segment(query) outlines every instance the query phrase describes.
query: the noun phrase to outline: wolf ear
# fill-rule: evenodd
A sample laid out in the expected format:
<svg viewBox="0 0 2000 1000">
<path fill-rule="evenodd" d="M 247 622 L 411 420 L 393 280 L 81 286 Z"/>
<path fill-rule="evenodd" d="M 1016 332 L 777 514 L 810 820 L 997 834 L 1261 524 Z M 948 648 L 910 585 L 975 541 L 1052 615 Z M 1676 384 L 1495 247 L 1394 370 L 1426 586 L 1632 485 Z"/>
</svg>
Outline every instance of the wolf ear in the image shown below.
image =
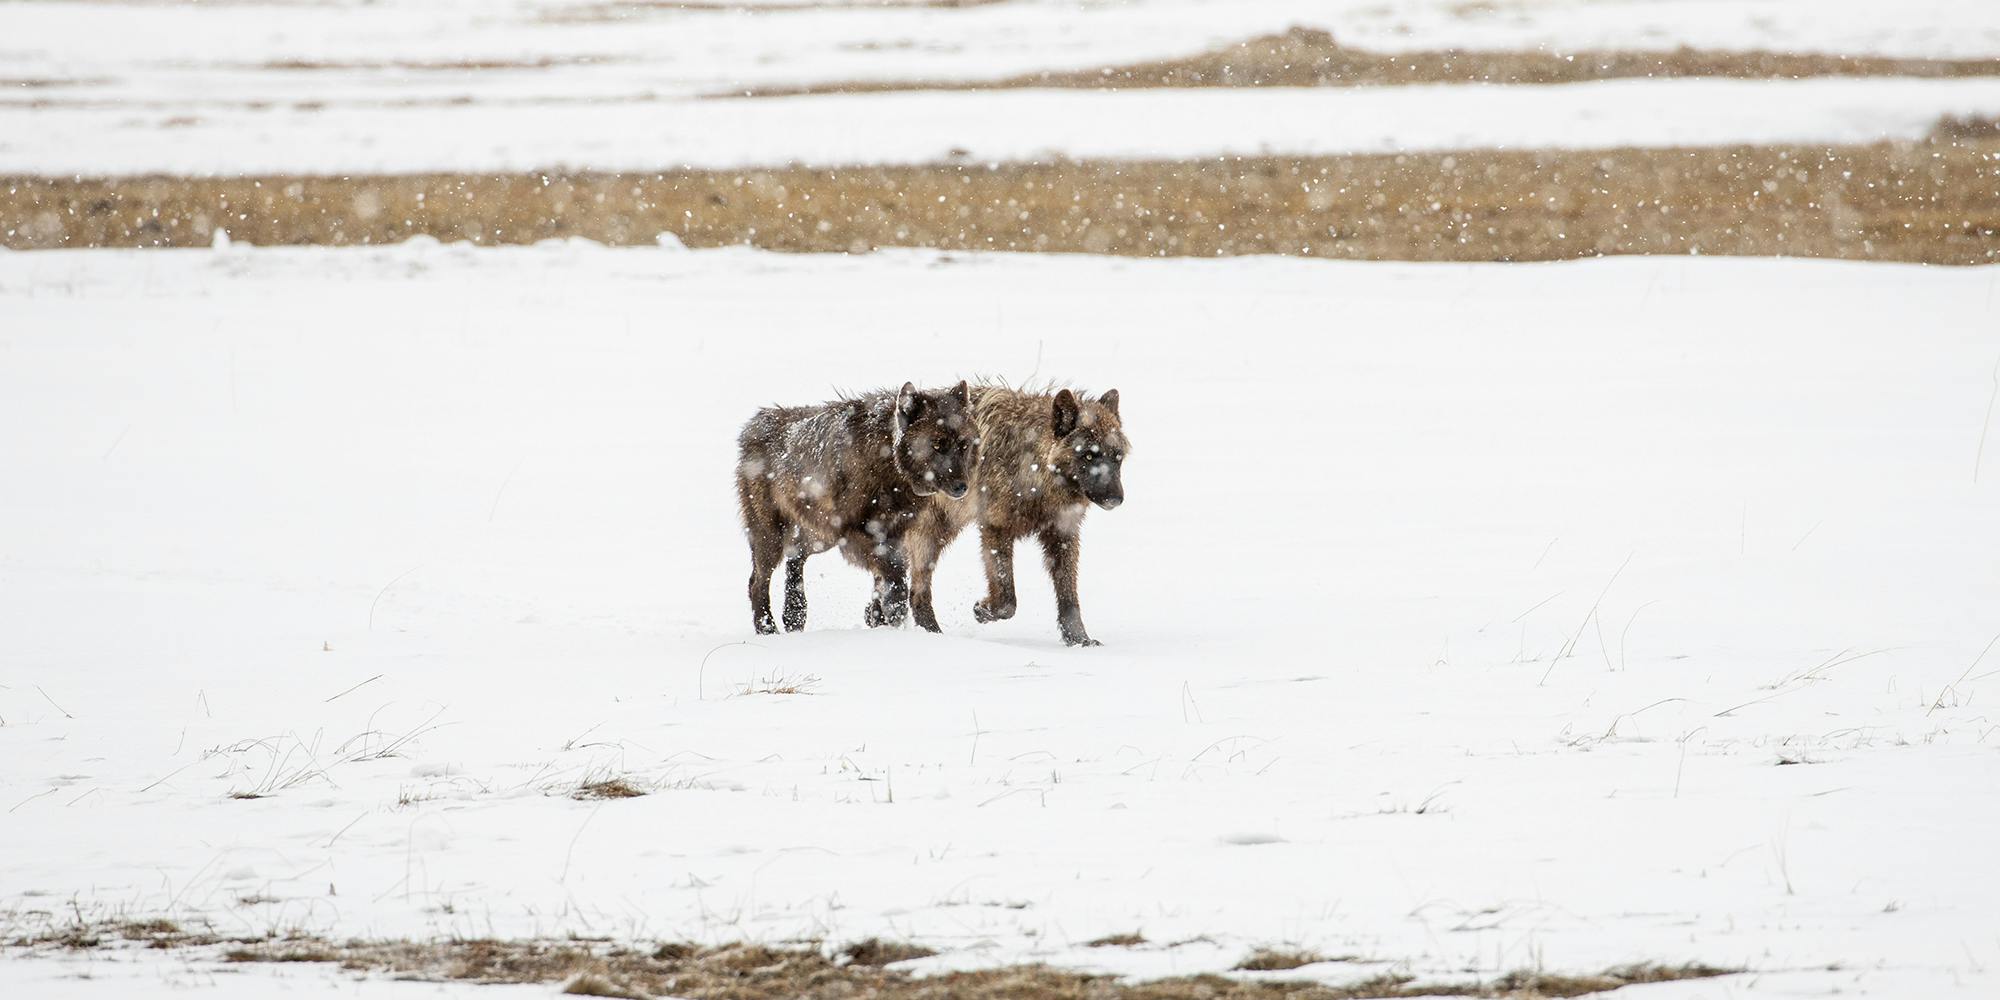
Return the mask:
<svg viewBox="0 0 2000 1000">
<path fill-rule="evenodd" d="M 1057 393 L 1053 402 L 1053 432 L 1057 438 L 1065 437 L 1077 428 L 1079 420 L 1079 405 L 1077 399 L 1069 389 L 1065 388 Z"/>
<path fill-rule="evenodd" d="M 924 397 L 911 382 L 905 382 L 897 394 L 896 413 L 899 420 L 905 424 L 916 419 L 920 413 L 924 404 Z"/>
<path fill-rule="evenodd" d="M 954 388 L 951 392 L 957 399 L 960 405 L 964 407 L 970 407 L 970 400 L 969 385 L 967 381 L 961 380 Z"/>
<path fill-rule="evenodd" d="M 1098 402 L 1116 416 L 1119 412 L 1119 392 L 1115 389 L 1111 389 L 1102 394 Z"/>
</svg>

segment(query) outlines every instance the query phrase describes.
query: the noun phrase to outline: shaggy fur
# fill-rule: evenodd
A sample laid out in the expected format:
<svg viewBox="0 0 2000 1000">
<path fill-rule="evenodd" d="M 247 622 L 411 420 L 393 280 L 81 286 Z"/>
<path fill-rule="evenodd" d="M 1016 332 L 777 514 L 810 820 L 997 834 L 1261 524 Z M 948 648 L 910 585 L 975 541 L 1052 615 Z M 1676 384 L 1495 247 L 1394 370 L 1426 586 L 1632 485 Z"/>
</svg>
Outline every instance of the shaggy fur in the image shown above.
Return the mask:
<svg viewBox="0 0 2000 1000">
<path fill-rule="evenodd" d="M 962 506 L 975 458 L 970 391 L 963 381 L 951 390 L 922 392 L 907 382 L 899 392 L 877 392 L 812 407 L 777 407 L 760 410 L 742 429 L 736 480 L 752 562 L 749 591 L 754 626 L 760 634 L 777 632 L 770 601 L 770 579 L 781 558 L 786 567 L 783 625 L 788 632 L 803 629 L 807 618 L 802 569 L 808 556 L 838 546 L 845 558 L 875 575 L 875 591 L 864 620 L 870 625 L 899 625 L 909 613 L 908 563 L 903 538 L 921 510 Z"/>
<path fill-rule="evenodd" d="M 1081 399 L 1068 388 L 1049 395 L 984 385 L 971 389 L 972 412 L 981 451 L 974 472 L 974 503 L 922 505 L 906 542 L 911 565 L 915 620 L 922 628 L 939 631 L 932 603 L 932 577 L 938 555 L 967 525 L 977 522 L 988 584 L 987 597 L 975 605 L 974 614 L 980 623 L 1009 618 L 1017 611 L 1012 551 L 1017 540 L 1032 535 L 1038 540 L 1055 587 L 1060 634 L 1069 645 L 1098 645 L 1088 634 L 1081 615 L 1077 581 L 1081 523 L 1090 503 L 1110 510 L 1123 503 L 1122 464 L 1131 444 L 1123 432 L 1116 389 L 1095 400 Z"/>
</svg>

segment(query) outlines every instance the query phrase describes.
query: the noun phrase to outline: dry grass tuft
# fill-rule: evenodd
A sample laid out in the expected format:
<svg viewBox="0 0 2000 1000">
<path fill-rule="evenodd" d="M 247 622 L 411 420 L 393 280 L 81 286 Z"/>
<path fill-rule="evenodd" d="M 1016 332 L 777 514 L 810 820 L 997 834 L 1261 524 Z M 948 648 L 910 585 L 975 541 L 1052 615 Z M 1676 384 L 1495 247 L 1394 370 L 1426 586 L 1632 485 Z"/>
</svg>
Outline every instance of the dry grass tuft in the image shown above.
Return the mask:
<svg viewBox="0 0 2000 1000">
<path fill-rule="evenodd" d="M 1140 88 L 1374 86 L 1447 83 L 1556 84 L 1613 79 L 1711 77 L 1758 79 L 1901 76 L 1926 78 L 2000 76 L 2000 59 L 1938 59 L 1681 48 L 1663 51 L 1589 50 L 1567 53 L 1542 50 L 1439 50 L 1385 53 L 1341 46 L 1327 31 L 1297 27 L 1281 34 L 1257 37 L 1210 52 L 1170 59 L 1069 71 L 1042 71 L 996 80 L 854 81 L 759 89 L 716 96 L 758 97 L 927 90 L 947 91 L 1030 88 L 1127 89 Z"/>
<path fill-rule="evenodd" d="M 424 236 L 486 244 L 521 244 L 575 236 L 615 245 L 648 245 L 667 232 L 693 248 L 743 244 L 795 252 L 863 252 L 884 247 L 1083 253 L 1154 257 L 1272 254 L 1370 260 L 1549 260 L 1620 254 L 1756 255 L 1972 264 L 2000 261 L 2000 137 L 1846 146 L 1746 146 L 1674 149 L 1499 151 L 1157 162 L 1102 161 L 606 174 L 82 179 L 0 179 L 0 243 L 16 249 L 110 246 L 207 247 L 221 224 L 234 240 L 260 245 L 374 245 Z"/>
<path fill-rule="evenodd" d="M 163 922 L 67 924 L 6 942 L 13 949 L 97 947 L 132 935 L 158 932 L 170 947 L 226 947 L 220 956 L 228 962 L 332 962 L 358 974 L 435 982 L 564 984 L 565 994 L 610 997 L 678 996 L 701 1000 L 792 1000 L 799 997 L 871 997 L 883 1000 L 1175 1000 L 1395 1000 L 1426 996 L 1456 996 L 1526 1000 L 1579 996 L 1635 984 L 1726 975 L 1732 971 L 1703 966 L 1637 965 L 1579 977 L 1520 971 L 1483 983 L 1422 984 L 1407 976 L 1383 976 L 1345 985 L 1208 975 L 1139 982 L 1031 965 L 917 978 L 883 966 L 930 952 L 904 944 L 863 941 L 832 958 L 810 943 L 788 948 L 745 944 L 708 948 L 685 944 L 664 944 L 646 949 L 572 941 L 333 941 L 310 938 L 220 938 L 209 932 L 190 932 Z"/>
<path fill-rule="evenodd" d="M 819 684 L 821 679 L 815 674 L 794 675 L 774 673 L 739 686 L 737 693 L 741 696 L 759 694 L 786 695 L 811 694 Z"/>
<path fill-rule="evenodd" d="M 151 950 L 212 946 L 226 942 L 210 925 L 191 927 L 167 918 L 124 917 L 100 920 L 67 919 L 58 922 L 50 912 L 30 912 L 8 913 L 4 935 L 0 937 L 0 948 L 30 949 L 52 947 L 70 950 L 94 949 L 124 942 L 142 943 Z"/>
<path fill-rule="evenodd" d="M 1281 949 L 1264 948 L 1256 950 L 1233 968 L 1238 971 L 1285 971 L 1329 960 L 1325 957 L 1313 951 L 1299 949 Z"/>
<path fill-rule="evenodd" d="M 223 960 L 233 963 L 344 963 L 345 954 L 333 945 L 315 941 L 281 943 L 274 946 L 246 947 L 233 948 L 223 953 Z"/>
<path fill-rule="evenodd" d="M 131 920 L 118 924 L 116 930 L 119 935 L 127 940 L 147 940 L 163 938 L 177 938 L 185 933 L 180 924 L 172 920 L 161 918 Z"/>
<path fill-rule="evenodd" d="M 1109 935 L 1086 942 L 1086 947 L 1096 948 L 1103 947 L 1134 947 L 1146 944 L 1147 940 L 1141 933 L 1134 931 Z"/>
<path fill-rule="evenodd" d="M 624 777 L 609 777 L 585 780 L 569 793 L 569 797 L 581 801 L 595 801 L 643 797 L 647 792 L 635 786 Z"/>
<path fill-rule="evenodd" d="M 575 995 L 617 998 L 624 1000 L 652 1000 L 648 994 L 627 989 L 595 974 L 585 974 L 569 982 L 560 992 L 565 995 Z"/>
<path fill-rule="evenodd" d="M 1503 996 L 1556 997 L 1574 997 L 1606 992 L 1632 985 L 1707 978 L 1729 974 L 1728 971 L 1700 965 L 1668 966 L 1645 964 L 1617 968 L 1602 974 L 1574 976 L 1539 972 L 1514 972 L 1501 977 L 1487 987 Z"/>
<path fill-rule="evenodd" d="M 111 927 L 109 931 L 125 941 L 141 943 L 149 949 L 166 949 L 174 947 L 189 938 L 191 934 L 174 921 L 163 918 L 125 920 Z"/>
<path fill-rule="evenodd" d="M 932 949 L 910 943 L 887 941 L 877 938 L 870 938 L 863 941 L 851 944 L 841 950 L 840 956 L 849 965 L 880 967 L 900 962 L 933 956 L 938 953 Z"/>
<path fill-rule="evenodd" d="M 419 792 L 406 787 L 400 790 L 397 798 L 392 808 L 399 809 L 411 808 L 422 803 L 436 800 L 442 797 L 436 793 L 428 791 Z"/>
</svg>

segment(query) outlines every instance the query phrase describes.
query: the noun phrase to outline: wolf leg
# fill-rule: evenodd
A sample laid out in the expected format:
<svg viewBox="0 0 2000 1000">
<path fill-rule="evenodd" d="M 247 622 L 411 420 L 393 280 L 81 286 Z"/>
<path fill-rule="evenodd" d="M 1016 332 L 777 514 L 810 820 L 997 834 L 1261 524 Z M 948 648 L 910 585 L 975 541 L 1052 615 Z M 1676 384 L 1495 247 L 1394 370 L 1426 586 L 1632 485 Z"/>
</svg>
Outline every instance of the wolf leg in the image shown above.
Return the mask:
<svg viewBox="0 0 2000 1000">
<path fill-rule="evenodd" d="M 977 622 L 984 623 L 1011 618 L 1017 609 L 1013 564 L 1014 539 L 1005 532 L 995 527 L 981 525 L 980 540 L 988 587 L 987 597 L 974 605 L 974 615 Z"/>
<path fill-rule="evenodd" d="M 1057 603 L 1059 629 L 1066 644 L 1088 646 L 1102 645 L 1087 634 L 1082 618 L 1078 593 L 1078 563 L 1080 552 L 1080 536 L 1055 530 L 1045 530 L 1038 536 L 1044 552 L 1044 560 L 1053 581 Z"/>
</svg>

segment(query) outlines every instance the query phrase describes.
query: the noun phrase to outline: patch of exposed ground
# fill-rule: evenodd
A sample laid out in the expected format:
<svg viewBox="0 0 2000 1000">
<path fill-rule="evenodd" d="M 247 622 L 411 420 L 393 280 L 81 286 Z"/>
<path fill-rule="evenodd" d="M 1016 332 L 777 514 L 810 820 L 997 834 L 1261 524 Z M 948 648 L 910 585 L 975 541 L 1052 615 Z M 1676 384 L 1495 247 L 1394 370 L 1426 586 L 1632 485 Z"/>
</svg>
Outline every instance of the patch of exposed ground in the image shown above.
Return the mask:
<svg viewBox="0 0 2000 1000">
<path fill-rule="evenodd" d="M 1146 944 L 1148 940 L 1140 933 L 1135 931 L 1108 935 L 1085 942 L 1085 946 L 1093 948 L 1106 947 L 1137 947 Z"/>
<path fill-rule="evenodd" d="M 1937 141 L 1954 142 L 2000 139 L 2000 118 L 1948 115 L 1940 120 L 1933 129 L 1932 138 Z"/>
<path fill-rule="evenodd" d="M 1238 963 L 1234 968 L 1239 971 L 1286 971 L 1330 960 L 1317 953 L 1300 949 L 1284 948 L 1264 948 L 1257 950 Z"/>
<path fill-rule="evenodd" d="M 839 955 L 847 964 L 871 967 L 880 967 L 935 955 L 935 950 L 906 942 L 888 941 L 877 938 L 871 938 L 842 948 Z"/>
<path fill-rule="evenodd" d="M 585 780 L 569 791 L 568 797 L 581 801 L 597 801 L 641 797 L 648 794 L 623 777 L 606 777 Z"/>
<path fill-rule="evenodd" d="M 1953 120 L 1929 142 L 1837 147 L 1770 146 L 1582 151 L 1477 151 L 1312 158 L 1237 158 L 1184 162 L 1091 162 L 605 174 L 189 178 L 0 178 L 0 244 L 13 248 L 207 246 L 221 227 L 235 240 L 260 245 L 380 245 L 422 236 L 481 244 L 522 244 L 578 236 L 614 245 L 650 244 L 666 233 L 693 247 L 744 245 L 794 252 L 861 252 L 884 247 L 1087 253 L 1150 257 L 1280 254 L 1347 259 L 1428 260 L 1547 260 L 1618 254 L 1774 255 L 1972 265 L 2000 258 L 2000 131 L 1984 120 Z"/>
<path fill-rule="evenodd" d="M 679 944 L 637 947 L 574 941 L 371 941 L 336 942 L 314 938 L 226 938 L 206 930 L 185 930 L 172 922 L 155 920 L 97 925 L 69 925 L 11 938 L 1 946 L 17 954 L 42 950 L 132 946 L 197 951 L 229 963 L 330 963 L 354 972 L 430 981 L 563 984 L 569 994 L 620 997 L 680 996 L 702 1000 L 791 1000 L 798 997 L 865 996 L 894 1000 L 1168 1000 L 1198 996 L 1212 1000 L 1362 1000 L 1446 996 L 1535 1000 L 1592 995 L 1631 985 L 1729 975 L 1734 971 L 1699 965 L 1634 965 L 1581 976 L 1524 970 L 1481 981 L 1425 982 L 1406 975 L 1381 975 L 1347 985 L 1206 975 L 1137 982 L 1034 965 L 916 977 L 885 964 L 930 954 L 925 949 L 873 940 L 850 946 L 832 958 L 817 942 L 791 947 L 742 945 L 708 948 Z"/>
<path fill-rule="evenodd" d="M 1343 46 L 1327 31 L 1295 27 L 1284 33 L 1254 38 L 1217 50 L 1184 57 L 1066 71 L 1042 71 L 988 81 L 938 80 L 828 82 L 788 87 L 768 87 L 718 96 L 789 96 L 806 94 L 1034 88 L 1128 89 L 1139 88 L 1372 86 L 1451 83 L 1552 84 L 1631 78 L 1682 78 L 1795 79 L 1821 77 L 2000 77 L 2000 59 L 1937 59 L 1797 52 L 1707 50 L 1685 47 L 1661 51 L 1625 50 L 1431 50 L 1387 53 Z"/>
</svg>

